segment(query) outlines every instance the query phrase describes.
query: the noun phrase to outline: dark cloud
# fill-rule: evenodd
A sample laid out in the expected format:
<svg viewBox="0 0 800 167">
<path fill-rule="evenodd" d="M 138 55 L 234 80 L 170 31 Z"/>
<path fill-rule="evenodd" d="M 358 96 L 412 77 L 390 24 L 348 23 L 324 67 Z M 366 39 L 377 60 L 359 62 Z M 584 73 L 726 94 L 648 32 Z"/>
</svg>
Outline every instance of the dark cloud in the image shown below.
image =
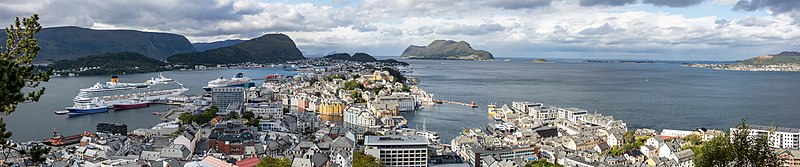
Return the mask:
<svg viewBox="0 0 800 167">
<path fill-rule="evenodd" d="M 705 1 L 706 0 L 643 0 L 642 3 L 647 4 L 651 4 L 655 6 L 678 7 L 687 7 L 697 5 Z"/>
<path fill-rule="evenodd" d="M 460 24 L 443 26 L 435 31 L 439 34 L 450 35 L 482 35 L 491 33 L 505 30 L 505 27 L 499 24 L 495 23 L 487 23 L 489 24 L 471 25 L 462 25 Z"/>
<path fill-rule="evenodd" d="M 607 23 L 605 23 L 605 24 L 599 27 L 590 27 L 579 31 L 579 34 L 584 35 L 604 35 L 622 31 L 624 31 L 624 29 L 618 28 L 616 28 Z"/>
<path fill-rule="evenodd" d="M 552 0 L 492 0 L 494 1 L 489 1 L 483 2 L 486 4 L 485 5 L 498 8 L 507 9 L 517 9 L 536 8 L 548 6 L 551 4 Z"/>
<path fill-rule="evenodd" d="M 737 11 L 746 11 L 767 10 L 771 11 L 775 15 L 782 14 L 786 14 L 793 18 L 793 23 L 796 25 L 800 25 L 800 1 L 796 0 L 739 0 L 736 4 L 732 10 Z"/>
<path fill-rule="evenodd" d="M 623 5 L 633 4 L 637 2 L 636 0 L 580 0 L 579 3 L 582 6 L 625 6 Z"/>
</svg>

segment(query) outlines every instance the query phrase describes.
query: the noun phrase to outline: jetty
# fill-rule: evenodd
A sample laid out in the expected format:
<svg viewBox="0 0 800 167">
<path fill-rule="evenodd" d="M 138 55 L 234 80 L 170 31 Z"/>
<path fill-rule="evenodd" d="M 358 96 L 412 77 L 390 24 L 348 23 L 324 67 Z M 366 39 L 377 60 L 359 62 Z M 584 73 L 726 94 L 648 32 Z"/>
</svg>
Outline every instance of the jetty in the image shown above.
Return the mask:
<svg viewBox="0 0 800 167">
<path fill-rule="evenodd" d="M 453 104 L 466 106 L 474 108 L 477 108 L 478 106 L 474 101 L 471 103 L 467 103 L 454 101 L 444 100 L 434 100 L 433 99 L 434 103 L 439 104 L 447 103 L 448 104 Z"/>
</svg>

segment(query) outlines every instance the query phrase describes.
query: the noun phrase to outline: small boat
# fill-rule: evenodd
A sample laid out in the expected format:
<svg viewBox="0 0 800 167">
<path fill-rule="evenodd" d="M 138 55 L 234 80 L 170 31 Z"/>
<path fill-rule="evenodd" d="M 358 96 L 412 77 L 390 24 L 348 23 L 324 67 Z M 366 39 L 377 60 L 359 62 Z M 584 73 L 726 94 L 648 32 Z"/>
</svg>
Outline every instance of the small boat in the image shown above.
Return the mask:
<svg viewBox="0 0 800 167">
<path fill-rule="evenodd" d="M 69 113 L 69 111 L 67 110 L 58 110 L 53 112 L 58 115 L 63 115 Z"/>
<path fill-rule="evenodd" d="M 119 104 L 114 104 L 113 107 L 116 110 L 122 110 L 129 109 L 142 108 L 149 107 L 149 105 L 150 105 L 148 101 L 136 99 L 132 99 L 128 102 L 124 102 Z"/>
<path fill-rule="evenodd" d="M 470 106 L 473 108 L 478 108 L 478 106 L 473 100 Z"/>
<path fill-rule="evenodd" d="M 153 112 L 153 115 L 161 115 L 164 113 L 157 112 Z"/>
<path fill-rule="evenodd" d="M 87 98 L 77 98 L 79 99 L 75 99 L 75 103 L 74 106 L 70 107 L 66 107 L 66 110 L 68 110 L 68 114 L 74 115 L 81 114 L 88 114 L 99 113 L 108 112 L 110 106 L 107 105 L 102 101 L 97 98 L 95 98 L 91 100 Z"/>
</svg>

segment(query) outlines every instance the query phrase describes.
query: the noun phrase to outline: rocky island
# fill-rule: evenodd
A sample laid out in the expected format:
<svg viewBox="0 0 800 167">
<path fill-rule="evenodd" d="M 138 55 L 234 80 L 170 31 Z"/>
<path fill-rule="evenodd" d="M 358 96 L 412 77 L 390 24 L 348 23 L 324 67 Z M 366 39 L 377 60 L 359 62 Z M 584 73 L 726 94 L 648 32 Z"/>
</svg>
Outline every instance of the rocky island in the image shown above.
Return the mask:
<svg viewBox="0 0 800 167">
<path fill-rule="evenodd" d="M 773 54 L 761 56 L 757 56 L 746 60 L 739 61 L 739 63 L 729 64 L 686 64 L 683 66 L 693 67 L 708 68 L 718 70 L 726 70 L 749 71 L 789 71 L 796 72 L 800 71 L 800 52 L 792 51 L 785 51 L 778 54 Z"/>
<path fill-rule="evenodd" d="M 457 60 L 495 60 L 490 52 L 483 50 L 476 50 L 471 47 L 470 44 L 464 41 L 440 40 L 436 40 L 426 46 L 419 46 L 411 45 L 405 49 L 400 58 L 413 59 L 434 59 Z"/>
</svg>

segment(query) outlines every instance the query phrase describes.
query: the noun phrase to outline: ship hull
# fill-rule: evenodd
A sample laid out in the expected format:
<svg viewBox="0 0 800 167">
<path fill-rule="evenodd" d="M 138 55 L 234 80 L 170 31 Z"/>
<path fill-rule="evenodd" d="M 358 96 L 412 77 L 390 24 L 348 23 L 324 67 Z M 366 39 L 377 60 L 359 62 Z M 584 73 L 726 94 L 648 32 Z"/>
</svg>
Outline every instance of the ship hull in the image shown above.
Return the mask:
<svg viewBox="0 0 800 167">
<path fill-rule="evenodd" d="M 149 107 L 150 104 L 148 103 L 139 103 L 137 104 L 117 104 L 113 105 L 114 109 L 117 110 L 134 109 L 138 108 L 142 108 Z"/>
<path fill-rule="evenodd" d="M 88 114 L 101 113 L 108 112 L 108 108 L 104 107 L 103 108 L 99 108 L 83 109 L 67 108 L 68 112 L 69 110 L 68 114 L 73 115 Z"/>
<path fill-rule="evenodd" d="M 246 83 L 236 84 L 224 86 L 222 87 L 244 87 L 246 88 L 255 87 L 255 83 L 253 82 L 250 82 Z M 211 91 L 212 88 L 215 88 L 213 87 L 209 87 L 207 86 L 202 88 L 206 91 Z"/>
</svg>

